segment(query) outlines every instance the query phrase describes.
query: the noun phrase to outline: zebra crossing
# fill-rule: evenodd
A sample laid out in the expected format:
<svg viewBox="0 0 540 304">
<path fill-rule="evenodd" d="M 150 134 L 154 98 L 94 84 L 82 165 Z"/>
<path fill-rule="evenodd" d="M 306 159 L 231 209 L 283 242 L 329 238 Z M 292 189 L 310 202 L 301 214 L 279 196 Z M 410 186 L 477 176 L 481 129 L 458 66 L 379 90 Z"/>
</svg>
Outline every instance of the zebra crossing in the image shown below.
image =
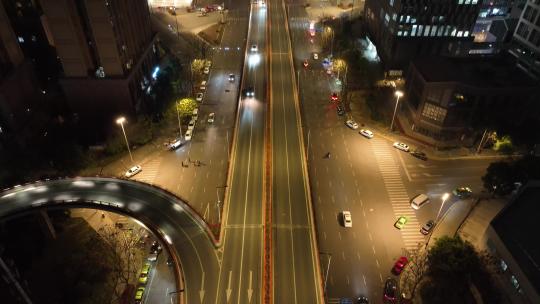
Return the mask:
<svg viewBox="0 0 540 304">
<path fill-rule="evenodd" d="M 401 229 L 401 233 L 406 249 L 412 249 L 416 248 L 419 242 L 424 242 L 424 236 L 419 232 L 420 226 L 414 210 L 410 206 L 410 199 L 404 186 L 398 164 L 395 160 L 393 155 L 394 151 L 385 140 L 375 138 L 371 140 L 377 163 L 382 176 L 383 180 L 394 214 L 396 220 L 401 216 L 405 216 L 408 220 L 405 226 Z"/>
<path fill-rule="evenodd" d="M 135 180 L 151 184 L 153 184 L 154 181 L 158 173 L 159 167 L 162 161 L 162 157 L 157 157 L 145 162 L 143 162 L 142 167 L 142 171 L 136 175 L 134 177 Z"/>
</svg>

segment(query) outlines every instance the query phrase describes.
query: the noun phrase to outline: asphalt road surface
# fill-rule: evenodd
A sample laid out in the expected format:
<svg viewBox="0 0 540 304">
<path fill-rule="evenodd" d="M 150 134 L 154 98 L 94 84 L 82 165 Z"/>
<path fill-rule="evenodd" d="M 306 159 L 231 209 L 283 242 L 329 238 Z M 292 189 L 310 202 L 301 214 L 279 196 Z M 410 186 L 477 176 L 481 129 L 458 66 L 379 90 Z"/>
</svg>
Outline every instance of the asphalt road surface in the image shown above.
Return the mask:
<svg viewBox="0 0 540 304">
<path fill-rule="evenodd" d="M 218 294 L 217 303 L 262 303 L 262 291 L 263 241 L 264 156 L 266 103 L 266 70 L 264 58 L 266 54 L 265 32 L 266 12 L 264 8 L 252 5 L 248 30 L 246 56 L 242 80 L 241 89 L 254 88 L 254 97 L 241 96 L 238 113 L 236 128 L 236 140 L 232 150 L 232 172 L 229 184 L 229 195 L 225 219 L 223 247 L 223 258 L 218 277 Z M 257 51 L 250 50 L 252 45 L 257 45 Z"/>
<path fill-rule="evenodd" d="M 322 303 L 321 283 L 318 264 L 318 252 L 314 233 L 307 171 L 305 164 L 298 100 L 296 96 L 294 73 L 285 6 L 282 1 L 273 0 L 268 2 L 269 17 L 270 67 L 271 125 L 272 169 L 272 214 L 273 234 L 272 238 L 273 272 L 273 303 Z"/>
<path fill-rule="evenodd" d="M 112 211 L 126 212 L 130 215 L 158 231 L 172 247 L 180 260 L 185 281 L 185 293 L 186 303 L 198 303 L 201 295 L 209 299 L 215 299 L 216 294 L 217 278 L 214 274 L 218 273 L 219 265 L 217 253 L 202 224 L 202 220 L 193 216 L 188 210 L 184 202 L 161 190 L 145 184 L 129 181 L 106 178 L 76 178 L 32 183 L 0 193 L 0 218 L 37 208 L 48 202 L 53 201 L 52 205 L 81 207 L 81 201 L 106 202 L 102 207 L 95 204 L 85 205 L 94 208 L 106 208 Z M 109 204 L 114 204 L 118 207 L 110 207 Z"/>
<path fill-rule="evenodd" d="M 309 42 L 308 28 L 309 20 L 303 7 L 293 4 L 289 9 L 295 60 L 299 70 L 303 120 L 306 127 L 305 133 L 309 139 L 309 167 L 316 217 L 319 246 L 322 269 L 328 271 L 326 291 L 327 303 L 336 303 L 342 298 L 354 298 L 364 294 L 376 303 L 381 301 L 384 280 L 391 275 L 390 269 L 397 258 L 425 242 L 426 238 L 419 232 L 420 226 L 429 219 L 435 219 L 441 205 L 440 197 L 458 186 L 464 185 L 471 186 L 475 192 L 481 189 L 481 176 L 491 161 L 478 159 L 438 161 L 432 160 L 422 161 L 392 147 L 393 137 L 382 136 L 374 128 L 375 136 L 371 141 L 345 126 L 345 120 L 349 115 L 359 123 L 369 124 L 361 107 L 353 102 L 350 113 L 338 117 L 335 104 L 330 103 L 330 94 L 335 90 L 334 79 L 326 74 L 322 66 L 322 59 L 329 55 L 320 51 L 320 34 L 315 35 L 314 43 Z M 409 199 L 420 193 L 428 194 L 432 198 L 431 203 L 416 211 L 410 207 Z M 342 219 L 342 210 L 351 211 L 353 227 L 344 229 Z M 409 221 L 401 232 L 392 226 L 400 215 L 408 217 Z M 450 199 L 441 210 L 442 215 L 452 203 L 460 203 Z M 309 63 L 308 69 L 300 65 L 307 58 Z M 319 53 L 319 60 L 313 59 L 313 52 Z M 331 158 L 324 157 L 330 151 Z"/>
</svg>

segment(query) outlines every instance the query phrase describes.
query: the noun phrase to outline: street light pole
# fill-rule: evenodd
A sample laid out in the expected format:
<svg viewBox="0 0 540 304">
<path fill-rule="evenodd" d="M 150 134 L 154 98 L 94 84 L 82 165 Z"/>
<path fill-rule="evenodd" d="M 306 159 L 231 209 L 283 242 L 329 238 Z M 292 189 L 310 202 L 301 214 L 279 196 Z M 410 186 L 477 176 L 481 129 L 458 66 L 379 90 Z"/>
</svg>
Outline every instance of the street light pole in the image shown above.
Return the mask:
<svg viewBox="0 0 540 304">
<path fill-rule="evenodd" d="M 435 223 L 435 227 L 438 223 L 438 221 L 440 213 L 441 212 L 443 207 L 445 203 L 449 197 L 449 193 L 444 193 L 442 197 L 442 203 L 437 215 L 437 216 L 434 223 Z M 425 248 L 426 246 L 426 249 L 428 245 L 431 237 L 433 233 L 434 232 L 430 233 L 426 242 Z"/>
<path fill-rule="evenodd" d="M 179 112 L 178 105 L 179 107 L 178 102 L 177 100 L 176 103 L 176 107 L 177 113 L 178 125 L 179 129 L 180 139 L 182 139 L 182 135 L 183 135 L 182 133 L 181 124 Z"/>
<path fill-rule="evenodd" d="M 404 96 L 403 95 L 403 92 L 396 90 L 394 95 L 396 96 L 396 103 L 392 119 L 390 129 L 391 132 L 393 129 L 394 122 L 398 107 L 400 97 Z"/>
<path fill-rule="evenodd" d="M 122 129 L 125 140 L 129 155 L 130 155 L 130 160 L 131 158 L 132 164 L 134 162 L 129 145 L 126 133 L 124 127 L 123 123 L 126 121 L 125 117 L 121 117 L 116 120 L 117 125 L 118 124 L 120 124 L 121 128 Z"/>
</svg>

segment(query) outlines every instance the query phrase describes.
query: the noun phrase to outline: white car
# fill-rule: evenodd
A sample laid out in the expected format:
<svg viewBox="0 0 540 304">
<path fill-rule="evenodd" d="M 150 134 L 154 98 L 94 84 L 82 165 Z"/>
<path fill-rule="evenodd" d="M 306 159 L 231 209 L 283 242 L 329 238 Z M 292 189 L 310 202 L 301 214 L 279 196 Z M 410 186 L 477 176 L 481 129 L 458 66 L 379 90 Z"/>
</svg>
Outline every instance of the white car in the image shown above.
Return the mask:
<svg viewBox="0 0 540 304">
<path fill-rule="evenodd" d="M 203 72 L 205 74 L 209 74 L 210 69 L 208 68 L 210 67 L 204 67 Z"/>
<path fill-rule="evenodd" d="M 344 227 L 348 228 L 352 227 L 352 220 L 351 213 L 348 211 L 342 211 L 342 215 L 343 223 Z"/>
<path fill-rule="evenodd" d="M 254 43 L 251 47 L 251 51 L 253 52 L 257 52 L 258 50 L 258 46 L 255 44 Z"/>
<path fill-rule="evenodd" d="M 346 121 L 346 125 L 350 128 L 355 130 L 358 129 L 358 124 L 354 121 L 350 119 Z"/>
<path fill-rule="evenodd" d="M 359 133 L 360 134 L 370 139 L 373 138 L 374 135 L 372 131 L 365 129 L 361 129 Z"/>
<path fill-rule="evenodd" d="M 206 59 L 205 64 L 204 66 L 210 68 L 212 64 L 212 61 L 208 60 L 207 61 Z"/>
<path fill-rule="evenodd" d="M 207 81 L 205 80 L 203 80 L 200 85 L 200 89 L 201 91 L 205 91 L 206 89 Z"/>
<path fill-rule="evenodd" d="M 313 58 L 314 60 L 318 60 L 318 54 L 317 53 L 313 53 Z"/>
<path fill-rule="evenodd" d="M 182 145 L 182 141 L 181 139 L 177 139 L 172 143 L 171 143 L 169 147 L 170 147 L 170 150 L 175 150 L 181 146 Z"/>
<path fill-rule="evenodd" d="M 229 82 L 234 82 L 235 80 L 235 75 L 233 74 L 229 74 L 229 78 L 228 76 Z"/>
<path fill-rule="evenodd" d="M 395 148 L 401 150 L 405 152 L 409 152 L 410 149 L 409 146 L 403 143 L 399 142 L 395 142 L 393 145 Z"/>
<path fill-rule="evenodd" d="M 136 165 L 130 168 L 130 169 L 126 171 L 125 176 L 126 178 L 130 178 L 142 171 L 142 167 L 140 165 Z"/>
<path fill-rule="evenodd" d="M 192 117 L 192 119 L 189 123 L 188 126 L 188 130 L 193 130 L 195 125 L 196 119 L 195 121 Z"/>
<path fill-rule="evenodd" d="M 196 96 L 196 101 L 201 102 L 202 102 L 204 94 L 202 93 L 197 93 Z"/>
<path fill-rule="evenodd" d="M 185 134 L 184 137 L 184 138 L 186 141 L 190 141 L 192 138 L 192 130 L 190 129 L 188 129 Z"/>
<path fill-rule="evenodd" d="M 212 112 L 212 113 L 209 114 L 207 122 L 209 123 L 213 123 L 214 121 L 215 115 L 216 114 Z"/>
</svg>

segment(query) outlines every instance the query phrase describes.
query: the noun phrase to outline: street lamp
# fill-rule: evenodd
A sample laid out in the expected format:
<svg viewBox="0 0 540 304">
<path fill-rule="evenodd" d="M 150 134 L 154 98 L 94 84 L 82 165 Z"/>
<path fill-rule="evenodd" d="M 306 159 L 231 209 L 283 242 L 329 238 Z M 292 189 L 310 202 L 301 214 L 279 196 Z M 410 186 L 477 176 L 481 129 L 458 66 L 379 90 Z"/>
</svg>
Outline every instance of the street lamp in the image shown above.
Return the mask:
<svg viewBox="0 0 540 304">
<path fill-rule="evenodd" d="M 436 220 L 435 218 L 435 223 L 439 222 L 438 221 L 439 216 L 446 201 L 449 197 L 449 193 L 444 193 L 442 196 L 442 203 L 437 215 Z"/>
<path fill-rule="evenodd" d="M 441 198 L 442 200 L 441 206 L 439 210 L 436 218 L 435 219 L 435 225 L 439 224 L 438 223 L 439 216 L 445 203 L 449 197 L 449 193 L 444 193 Z M 426 246 L 426 249 L 428 245 L 431 237 L 433 233 L 434 232 L 430 233 L 426 242 L 425 248 Z"/>
<path fill-rule="evenodd" d="M 393 130 L 393 126 L 394 122 L 398 107 L 400 97 L 404 96 L 403 95 L 403 92 L 398 90 L 393 94 L 396 96 L 396 103 L 392 119 L 390 129 L 391 132 Z"/>
<path fill-rule="evenodd" d="M 126 120 L 125 117 L 119 117 L 116 121 L 116 123 L 120 125 L 123 132 L 123 133 L 125 140 L 126 144 L 132 163 L 134 162 L 133 159 L 130 149 L 126 133 L 123 125 Z"/>
<path fill-rule="evenodd" d="M 182 138 L 182 133 L 180 117 L 179 112 L 179 105 L 178 101 L 176 101 L 176 105 L 177 115 L 179 131 L 180 137 L 180 141 Z"/>
</svg>

